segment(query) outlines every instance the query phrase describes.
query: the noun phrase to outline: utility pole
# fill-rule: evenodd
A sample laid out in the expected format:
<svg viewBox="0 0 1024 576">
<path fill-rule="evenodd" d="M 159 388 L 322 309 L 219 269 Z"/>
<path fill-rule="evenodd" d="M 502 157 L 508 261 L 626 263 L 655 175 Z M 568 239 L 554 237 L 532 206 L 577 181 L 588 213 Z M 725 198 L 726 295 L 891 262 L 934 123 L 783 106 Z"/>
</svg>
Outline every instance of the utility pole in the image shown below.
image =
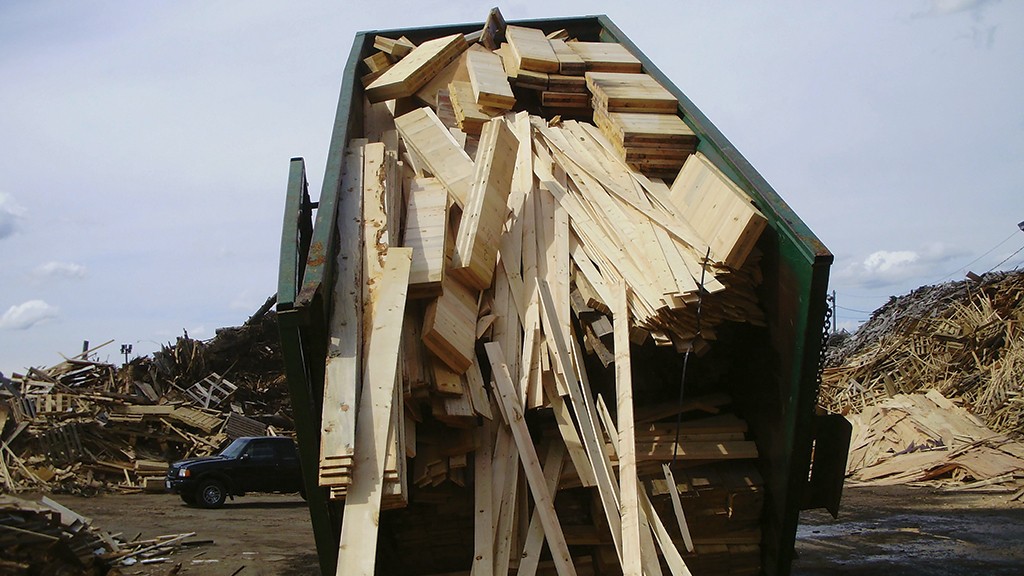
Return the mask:
<svg viewBox="0 0 1024 576">
<path fill-rule="evenodd" d="M 127 365 L 129 361 L 129 354 L 131 354 L 133 346 L 129 343 L 125 343 L 121 345 L 121 353 L 124 354 L 125 360 L 124 365 Z"/>
</svg>

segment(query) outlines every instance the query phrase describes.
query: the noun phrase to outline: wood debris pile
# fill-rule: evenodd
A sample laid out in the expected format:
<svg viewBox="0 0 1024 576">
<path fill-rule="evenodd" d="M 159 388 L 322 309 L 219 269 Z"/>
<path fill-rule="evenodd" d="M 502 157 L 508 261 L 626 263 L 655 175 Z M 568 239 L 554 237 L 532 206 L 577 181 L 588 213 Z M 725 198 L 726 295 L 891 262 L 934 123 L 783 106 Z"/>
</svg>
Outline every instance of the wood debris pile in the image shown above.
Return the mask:
<svg viewBox="0 0 1024 576">
<path fill-rule="evenodd" d="M 728 412 L 729 399 L 715 394 L 678 404 L 679 370 L 663 381 L 647 377 L 662 366 L 680 366 L 682 353 L 706 353 L 724 323 L 764 323 L 755 292 L 760 279 L 759 252 L 754 246 L 767 221 L 747 195 L 683 135 L 676 100 L 620 45 L 582 41 L 525 27 L 503 26 L 494 12 L 483 32 L 468 38 L 460 34 L 422 42 L 376 37 L 379 53 L 367 58 L 362 136 L 347 145 L 337 217 L 341 231 L 323 405 L 319 483 L 344 502 L 338 574 L 400 573 L 547 574 L 643 573 L 756 574 L 760 569 L 762 481 L 752 463 L 758 456 L 744 421 Z M 378 514 L 381 526 L 394 549 L 377 553 Z M 632 366 L 631 354 L 641 354 L 651 365 Z M 587 120 L 554 119 L 557 113 Z"/>
<path fill-rule="evenodd" d="M 0 573 L 13 575 L 44 574 L 58 574 L 72 576 L 97 576 L 122 573 L 114 567 L 167 561 L 168 555 L 181 548 L 206 544 L 210 541 L 191 541 L 192 533 L 168 535 L 145 541 L 127 541 L 121 537 L 94 527 L 91 520 L 46 497 L 38 503 L 0 494 Z"/>
<path fill-rule="evenodd" d="M 1024 272 L 988 273 L 978 281 L 971 280 L 921 288 L 880 308 L 852 339 L 833 354 L 823 375 L 819 404 L 827 410 L 842 413 L 862 411 L 897 394 L 937 389 L 945 397 L 956 399 L 994 431 L 1017 436 L 1024 431 Z"/>
<path fill-rule="evenodd" d="M 221 329 L 216 338 L 204 344 L 186 335 L 149 358 L 138 358 L 122 368 L 94 359 L 98 347 L 48 368 L 32 368 L 5 382 L 0 392 L 0 484 L 6 492 L 33 490 L 90 495 L 105 491 L 134 492 L 144 490 L 162 491 L 168 461 L 217 453 L 228 441 L 241 436 L 261 435 L 292 427 L 274 317 L 268 306 L 242 327 Z"/>
<path fill-rule="evenodd" d="M 950 490 L 995 490 L 1012 492 L 1017 500 L 1024 494 L 1024 444 L 990 430 L 976 417 L 947 399 L 934 389 L 924 394 L 899 394 L 884 400 L 849 418 L 853 425 L 850 455 L 847 466 L 850 485 L 886 485 L 931 481 Z"/>
</svg>

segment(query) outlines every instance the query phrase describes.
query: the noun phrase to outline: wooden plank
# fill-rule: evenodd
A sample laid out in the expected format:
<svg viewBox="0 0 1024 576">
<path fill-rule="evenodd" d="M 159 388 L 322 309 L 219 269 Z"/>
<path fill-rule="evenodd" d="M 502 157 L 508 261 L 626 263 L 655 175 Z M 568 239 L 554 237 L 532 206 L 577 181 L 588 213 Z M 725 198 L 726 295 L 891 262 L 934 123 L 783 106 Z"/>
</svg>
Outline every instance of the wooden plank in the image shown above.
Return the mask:
<svg viewBox="0 0 1024 576">
<path fill-rule="evenodd" d="M 652 77 L 646 74 L 635 74 L 604 72 L 586 72 L 587 84 L 594 96 L 594 108 L 601 108 L 610 112 L 642 112 L 672 114 L 676 112 L 678 105 L 678 100 Z"/>
<path fill-rule="evenodd" d="M 564 75 L 583 76 L 587 69 L 586 61 L 562 39 L 548 39 L 559 63 L 559 72 Z"/>
<path fill-rule="evenodd" d="M 465 374 L 467 388 L 472 402 L 472 405 L 476 413 L 488 419 L 494 418 L 490 406 L 490 398 L 486 389 L 481 370 L 478 357 L 475 353 L 472 358 L 472 364 Z"/>
<path fill-rule="evenodd" d="M 448 192 L 436 178 L 414 178 L 409 182 L 408 201 L 403 245 L 413 249 L 413 257 L 409 283 L 409 299 L 434 297 L 441 293 L 448 236 L 447 230 Z"/>
<path fill-rule="evenodd" d="M 696 153 L 688 158 L 671 188 L 670 199 L 680 216 L 690 222 L 700 236 L 709 242 L 713 254 L 718 255 L 718 259 L 729 267 L 737 269 L 742 266 L 766 226 L 766 218 L 753 204 L 749 196 L 712 164 L 710 160 L 701 153 Z"/>
<path fill-rule="evenodd" d="M 504 110 L 512 109 L 516 101 L 503 66 L 500 56 L 491 52 L 481 51 L 471 51 L 466 53 L 467 59 L 467 66 L 475 102 L 479 105 Z"/>
<path fill-rule="evenodd" d="M 492 482 L 492 453 L 495 438 L 493 421 L 487 419 L 479 429 L 480 445 L 474 456 L 474 552 L 471 576 L 493 576 L 494 548 L 494 530 Z"/>
<path fill-rule="evenodd" d="M 366 140 L 352 140 L 346 150 L 337 220 L 339 243 L 330 327 L 321 422 L 320 467 L 334 467 L 338 464 L 344 465 L 353 454 L 355 443 L 355 425 L 358 394 L 361 380 L 362 336 L 362 257 L 361 242 L 363 150 L 366 144 Z M 320 482 L 323 487 L 347 484 L 347 475 L 326 478 L 321 472 Z"/>
<path fill-rule="evenodd" d="M 539 511 L 535 509 L 530 521 L 517 572 L 517 576 L 534 576 L 537 572 L 544 540 L 544 533 Z M 557 441 L 549 443 L 544 459 L 543 469 L 546 485 L 554 498 L 558 488 L 558 482 L 564 466 L 566 451 L 565 446 Z"/>
<path fill-rule="evenodd" d="M 474 172 L 473 161 L 439 119 L 434 111 L 429 108 L 419 108 L 395 119 L 395 124 L 407 147 L 414 152 L 417 158 L 448 190 L 456 204 L 463 207 L 467 199 Z"/>
<path fill-rule="evenodd" d="M 424 316 L 423 340 L 426 347 L 458 374 L 462 374 L 471 367 L 475 341 L 475 332 L 478 304 L 476 291 L 463 285 L 449 274 L 444 277 L 442 295 L 428 305 Z"/>
<path fill-rule="evenodd" d="M 383 490 L 388 428 L 392 413 L 392 403 L 397 392 L 398 357 L 412 252 L 409 248 L 393 248 L 388 251 L 381 286 L 373 302 L 374 327 L 368 344 L 363 392 L 360 405 L 359 431 L 356 450 L 357 464 L 354 468 L 352 482 L 348 489 L 339 545 L 338 574 L 373 576 L 376 557 L 378 518 Z"/>
<path fill-rule="evenodd" d="M 514 384 L 511 379 L 500 344 L 493 342 L 484 345 L 493 371 L 498 399 L 506 414 L 536 507 L 540 515 L 540 519 L 552 557 L 561 576 L 572 575 L 576 573 L 553 503 L 553 498 L 549 489 L 522 411 Z"/>
<path fill-rule="evenodd" d="M 485 126 L 482 136 L 472 185 L 464 207 L 455 246 L 450 273 L 466 285 L 482 290 L 490 287 L 493 278 L 502 227 L 508 215 L 507 202 L 511 187 L 517 156 L 519 141 L 503 119 L 494 119 Z"/>
<path fill-rule="evenodd" d="M 404 36 L 398 39 L 393 39 L 380 35 L 376 35 L 374 39 L 374 48 L 390 55 L 397 59 L 401 59 L 414 50 L 416 46 Z"/>
<path fill-rule="evenodd" d="M 424 42 L 413 50 L 374 81 L 366 88 L 365 95 L 372 102 L 377 102 L 414 95 L 428 80 L 459 56 L 468 46 L 463 35 L 456 34 Z"/>
<path fill-rule="evenodd" d="M 519 70 L 529 70 L 548 73 L 559 72 L 560 67 L 558 58 L 551 46 L 550 42 L 541 30 L 530 28 L 509 25 L 506 29 L 506 36 Z"/>
<path fill-rule="evenodd" d="M 567 43 L 568 47 L 576 53 L 584 62 L 588 71 L 601 72 L 636 73 L 641 73 L 643 64 L 621 44 L 609 42 L 581 42 L 575 41 Z"/>
<path fill-rule="evenodd" d="M 458 125 L 466 134 L 479 135 L 482 131 L 483 126 L 496 115 L 490 113 L 475 102 L 471 83 L 464 81 L 454 81 L 449 84 L 449 94 Z"/>
<path fill-rule="evenodd" d="M 362 60 L 372 74 L 378 72 L 382 73 L 392 66 L 393 62 L 389 54 L 385 52 L 378 52 Z"/>
<path fill-rule="evenodd" d="M 675 513 L 679 529 L 687 551 L 694 552 L 694 545 L 679 495 L 678 486 L 675 480 L 669 463 L 663 463 L 663 472 L 669 491 L 674 513 Z"/>
<path fill-rule="evenodd" d="M 615 380 L 617 402 L 618 428 L 617 432 L 622 530 L 622 560 L 624 576 L 642 576 L 640 541 L 640 526 L 636 461 L 629 334 L 628 289 L 624 282 L 619 282 L 613 309 L 614 327 Z"/>
</svg>

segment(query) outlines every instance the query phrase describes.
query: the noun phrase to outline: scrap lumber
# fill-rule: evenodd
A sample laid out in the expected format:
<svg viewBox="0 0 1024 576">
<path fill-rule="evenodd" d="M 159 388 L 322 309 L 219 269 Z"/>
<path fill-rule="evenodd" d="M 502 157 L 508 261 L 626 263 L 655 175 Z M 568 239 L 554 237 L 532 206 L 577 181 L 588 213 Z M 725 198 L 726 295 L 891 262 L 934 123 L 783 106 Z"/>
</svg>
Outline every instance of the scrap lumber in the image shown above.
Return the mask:
<svg viewBox="0 0 1024 576">
<path fill-rule="evenodd" d="M 430 78 L 458 57 L 467 47 L 464 36 L 459 33 L 449 36 L 428 41 L 421 44 L 366 87 L 365 96 L 373 103 L 414 95 Z"/>
<path fill-rule="evenodd" d="M 587 69 L 587 63 L 575 50 L 566 43 L 564 39 L 554 38 L 549 38 L 550 45 L 555 54 L 559 64 L 559 68 L 558 72 L 563 75 L 572 76 L 583 76 Z"/>
<path fill-rule="evenodd" d="M 587 85 L 593 95 L 594 109 L 610 112 L 635 112 L 671 114 L 676 112 L 678 105 L 677 99 L 651 76 L 643 73 L 638 74 L 611 72 L 586 72 Z"/>
<path fill-rule="evenodd" d="M 454 81 L 449 84 L 449 93 L 454 112 L 459 128 L 468 134 L 479 135 L 487 122 L 496 115 L 489 112 L 476 103 L 471 84 L 464 81 Z"/>
<path fill-rule="evenodd" d="M 592 42 L 575 41 L 565 43 L 584 63 L 586 71 L 597 72 L 630 73 L 642 73 L 642 63 L 621 44 L 610 42 Z"/>
<path fill-rule="evenodd" d="M 506 29 L 506 35 L 517 69 L 547 73 L 558 72 L 560 68 L 558 58 L 551 46 L 550 42 L 542 31 L 536 29 L 509 25 Z"/>
<path fill-rule="evenodd" d="M 404 36 L 397 39 L 393 39 L 377 34 L 374 38 L 374 48 L 395 58 L 400 59 L 407 55 L 417 47 Z"/>
<path fill-rule="evenodd" d="M 433 111 L 429 108 L 419 108 L 395 119 L 395 124 L 405 144 L 445 187 L 451 195 L 453 201 L 461 207 L 465 205 L 474 171 L 474 163 Z"/>
<path fill-rule="evenodd" d="M 459 374 L 466 372 L 472 364 L 472 358 L 475 341 L 475 331 L 478 306 L 477 292 L 463 284 L 449 274 L 444 277 L 442 285 L 442 294 L 426 307 L 422 339 L 426 347 L 454 371 Z"/>
<path fill-rule="evenodd" d="M 403 245 L 412 248 L 413 253 L 409 284 L 409 298 L 414 299 L 434 297 L 440 294 L 444 277 L 445 254 L 447 253 L 448 192 L 436 178 L 412 178 L 408 184 L 408 204 L 406 208 L 406 222 Z"/>
<path fill-rule="evenodd" d="M 640 555 L 640 509 L 638 498 L 637 469 L 633 406 L 628 317 L 628 290 L 624 283 L 619 282 L 614 307 L 615 380 L 616 386 L 618 423 L 617 438 L 612 441 L 618 444 L 621 518 L 622 522 L 622 553 L 624 575 L 639 576 L 643 573 Z"/>
<path fill-rule="evenodd" d="M 507 216 L 507 202 L 511 189 L 519 142 L 503 119 L 496 119 L 489 122 L 484 128 L 476 161 L 474 178 L 462 214 L 450 272 L 466 285 L 481 290 L 488 288 L 492 283 L 501 230 Z"/>
<path fill-rule="evenodd" d="M 466 53 L 467 59 L 466 63 L 475 103 L 480 106 L 504 110 L 511 109 L 516 102 L 503 67 L 501 58 L 492 52 L 482 51 L 471 51 Z"/>
<path fill-rule="evenodd" d="M 696 153 L 687 160 L 671 187 L 670 197 L 674 206 L 682 217 L 693 224 L 698 234 L 709 241 L 709 245 L 718 260 L 733 268 L 741 268 L 767 224 L 766 218 L 753 204 L 749 196 L 712 164 L 708 158 L 700 153 Z"/>
<path fill-rule="evenodd" d="M 383 491 L 387 449 L 388 428 L 394 414 L 392 403 L 400 391 L 396 386 L 398 371 L 398 362 L 408 278 L 412 259 L 412 250 L 407 248 L 388 249 L 380 288 L 372 297 L 373 330 L 367 344 L 364 382 L 362 392 L 353 478 L 347 492 L 339 547 L 338 574 L 360 574 L 372 576 L 375 568 L 378 519 Z"/>
</svg>

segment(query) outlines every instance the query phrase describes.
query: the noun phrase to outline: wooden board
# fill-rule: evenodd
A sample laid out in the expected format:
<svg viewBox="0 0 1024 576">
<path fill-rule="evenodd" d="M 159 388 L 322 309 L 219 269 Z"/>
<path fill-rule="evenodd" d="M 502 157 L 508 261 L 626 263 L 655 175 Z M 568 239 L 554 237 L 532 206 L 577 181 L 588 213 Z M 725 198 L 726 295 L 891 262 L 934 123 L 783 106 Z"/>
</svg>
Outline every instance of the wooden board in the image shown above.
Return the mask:
<svg viewBox="0 0 1024 576">
<path fill-rule="evenodd" d="M 481 106 L 507 110 L 512 108 L 516 101 L 503 66 L 500 56 L 491 52 L 481 51 L 471 51 L 466 54 L 469 77 L 476 103 Z"/>
<path fill-rule="evenodd" d="M 621 517 L 622 521 L 622 560 L 624 576 L 642 576 L 640 540 L 640 508 L 638 497 L 637 470 L 632 382 L 629 335 L 628 290 L 624 282 L 619 282 L 613 309 L 614 317 L 615 379 L 617 403 L 617 439 L 613 439 L 618 445 Z"/>
<path fill-rule="evenodd" d="M 449 272 L 465 284 L 480 290 L 488 288 L 492 282 L 502 227 L 508 215 L 507 203 L 516 162 L 519 141 L 503 119 L 494 119 L 485 126 L 480 143 L 473 182 L 462 215 L 452 261 L 452 267 Z"/>
<path fill-rule="evenodd" d="M 639 73 L 643 70 L 641 62 L 620 44 L 608 42 L 567 42 L 568 47 L 572 50 L 584 61 L 587 71 L 600 72 Z"/>
<path fill-rule="evenodd" d="M 575 51 L 562 39 L 550 39 L 549 41 L 559 63 L 559 72 L 564 75 L 581 76 L 587 71 L 587 65 L 583 58 Z"/>
<path fill-rule="evenodd" d="M 390 55 L 396 59 L 400 59 L 407 55 L 417 47 L 404 36 L 398 39 L 392 39 L 378 34 L 374 39 L 374 48 Z"/>
<path fill-rule="evenodd" d="M 740 268 L 753 248 L 768 221 L 753 204 L 750 197 L 713 165 L 703 154 L 698 153 L 689 157 L 671 187 L 670 198 L 681 217 L 690 222 L 700 236 L 709 242 L 713 258 L 733 268 Z"/>
<path fill-rule="evenodd" d="M 484 125 L 497 114 L 492 114 L 483 108 L 475 101 L 471 84 L 465 81 L 453 81 L 448 88 L 450 98 L 458 125 L 466 134 L 479 135 Z"/>
<path fill-rule="evenodd" d="M 530 70 L 547 73 L 559 72 L 560 66 L 558 58 L 551 46 L 550 42 L 541 30 L 530 28 L 509 25 L 506 29 L 506 36 L 519 70 Z"/>
<path fill-rule="evenodd" d="M 395 124 L 407 147 L 414 152 L 419 161 L 438 178 L 452 196 L 453 201 L 461 207 L 465 204 L 474 170 L 473 161 L 440 120 L 434 111 L 429 108 L 419 108 L 395 119 Z"/>
<path fill-rule="evenodd" d="M 437 73 L 459 56 L 467 47 L 464 36 L 460 33 L 424 42 L 366 87 L 365 95 L 373 103 L 398 98 L 412 96 Z"/>
<path fill-rule="evenodd" d="M 678 100 L 652 77 L 646 74 L 638 74 L 603 72 L 586 72 L 587 84 L 593 94 L 595 109 L 602 108 L 610 112 L 639 112 L 671 114 L 677 112 Z"/>
<path fill-rule="evenodd" d="M 403 245 L 413 249 L 413 256 L 409 282 L 409 299 L 434 297 L 440 294 L 444 275 L 445 255 L 447 251 L 447 228 L 448 192 L 436 178 L 413 178 L 409 183 L 407 211 Z"/>
<path fill-rule="evenodd" d="M 476 291 L 464 285 L 448 274 L 443 278 L 443 294 L 428 305 L 424 316 L 423 341 L 427 348 L 459 375 L 467 371 L 472 363 L 472 356 L 474 352 L 475 333 L 478 304 Z"/>
</svg>

